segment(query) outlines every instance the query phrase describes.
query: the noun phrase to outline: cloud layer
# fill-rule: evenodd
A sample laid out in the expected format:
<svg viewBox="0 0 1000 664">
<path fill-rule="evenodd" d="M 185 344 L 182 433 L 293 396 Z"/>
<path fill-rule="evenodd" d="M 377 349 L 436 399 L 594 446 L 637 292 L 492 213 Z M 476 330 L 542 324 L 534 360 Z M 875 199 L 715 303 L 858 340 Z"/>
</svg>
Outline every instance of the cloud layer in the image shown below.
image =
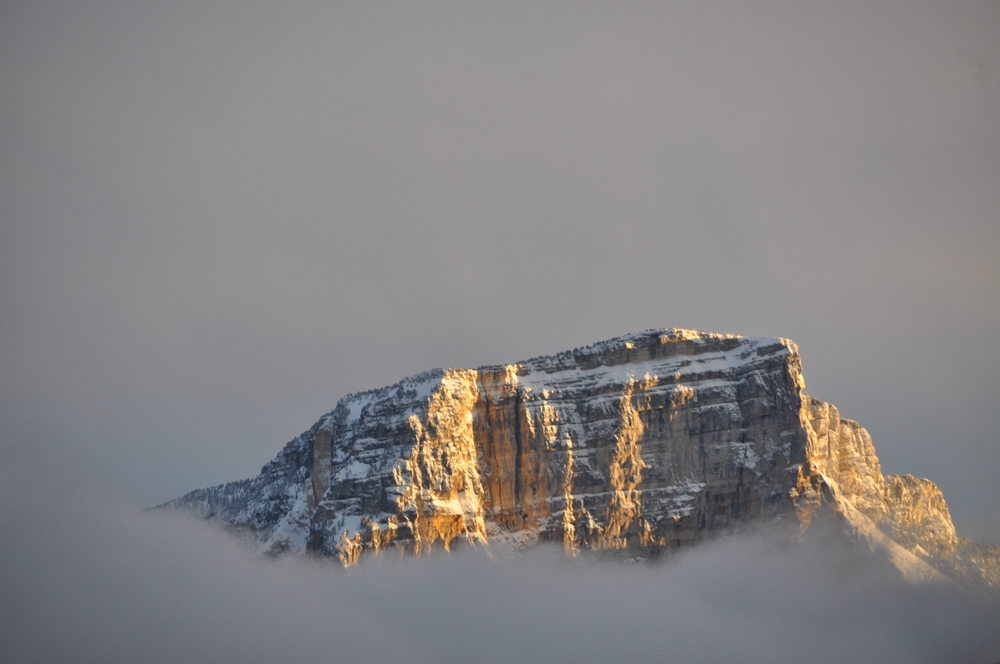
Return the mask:
<svg viewBox="0 0 1000 664">
<path fill-rule="evenodd" d="M 854 549 L 828 533 L 816 533 L 799 545 L 765 534 L 721 539 L 656 565 L 624 565 L 584 559 L 566 560 L 555 550 L 540 550 L 518 559 L 492 559 L 480 551 L 402 560 L 372 560 L 350 571 L 316 561 L 255 559 L 228 536 L 178 515 L 141 513 L 111 501 L 94 486 L 99 478 L 63 461 L 65 454 L 49 456 L 4 449 L 13 463 L 1 478 L 3 546 L 0 550 L 0 659 L 13 662 L 261 662 L 356 661 L 360 662 L 663 661 L 694 662 L 1000 662 L 1000 599 L 944 587 L 912 587 L 899 582 L 885 562 Z"/>
</svg>

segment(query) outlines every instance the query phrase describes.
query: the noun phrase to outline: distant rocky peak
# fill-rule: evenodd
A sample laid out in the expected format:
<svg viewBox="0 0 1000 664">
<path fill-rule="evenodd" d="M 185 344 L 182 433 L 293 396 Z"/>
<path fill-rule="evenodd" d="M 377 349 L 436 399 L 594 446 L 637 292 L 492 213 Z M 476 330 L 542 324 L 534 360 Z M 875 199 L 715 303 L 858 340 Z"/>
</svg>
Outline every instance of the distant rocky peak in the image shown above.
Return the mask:
<svg viewBox="0 0 1000 664">
<path fill-rule="evenodd" d="M 904 577 L 917 582 L 949 578 L 970 585 L 1000 588 L 1000 549 L 982 546 L 957 536 L 941 492 L 931 481 L 905 476 L 884 476 L 868 432 L 833 406 L 807 395 L 797 345 L 784 338 L 752 338 L 666 327 L 634 333 L 568 351 L 505 365 L 428 371 L 383 388 L 347 395 L 310 429 L 292 441 L 256 477 L 192 492 L 167 504 L 222 524 L 264 554 L 301 553 L 336 557 L 349 566 L 361 556 L 396 550 L 418 554 L 465 544 L 517 551 L 543 541 L 561 545 L 570 556 L 586 550 L 635 559 L 653 559 L 734 529 L 789 520 L 806 530 L 818 519 L 839 524 L 845 534 L 885 554 Z"/>
</svg>

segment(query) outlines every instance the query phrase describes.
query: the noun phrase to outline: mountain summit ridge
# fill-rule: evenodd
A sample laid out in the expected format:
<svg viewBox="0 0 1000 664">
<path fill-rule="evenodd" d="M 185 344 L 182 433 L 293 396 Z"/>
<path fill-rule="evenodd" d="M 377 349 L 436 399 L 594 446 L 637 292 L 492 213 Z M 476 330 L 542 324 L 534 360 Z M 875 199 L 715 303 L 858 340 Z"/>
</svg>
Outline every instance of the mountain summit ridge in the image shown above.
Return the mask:
<svg viewBox="0 0 1000 664">
<path fill-rule="evenodd" d="M 836 521 L 849 536 L 882 553 L 911 582 L 950 578 L 966 585 L 1000 588 L 1000 548 L 982 546 L 957 536 L 941 491 L 930 480 L 883 474 L 868 432 L 834 407 L 807 394 L 797 345 L 785 338 L 755 338 L 667 327 L 626 335 L 579 348 L 510 364 L 425 371 L 390 386 L 347 395 L 307 431 L 290 442 L 256 477 L 192 492 L 160 506 L 187 510 L 226 526 L 266 555 L 313 552 L 352 564 L 362 555 L 393 549 L 420 553 L 459 542 L 521 548 L 540 542 L 557 542 L 571 554 L 581 550 L 616 551 L 637 558 L 654 558 L 732 528 L 768 520 L 792 520 L 802 531 L 817 519 Z"/>
</svg>

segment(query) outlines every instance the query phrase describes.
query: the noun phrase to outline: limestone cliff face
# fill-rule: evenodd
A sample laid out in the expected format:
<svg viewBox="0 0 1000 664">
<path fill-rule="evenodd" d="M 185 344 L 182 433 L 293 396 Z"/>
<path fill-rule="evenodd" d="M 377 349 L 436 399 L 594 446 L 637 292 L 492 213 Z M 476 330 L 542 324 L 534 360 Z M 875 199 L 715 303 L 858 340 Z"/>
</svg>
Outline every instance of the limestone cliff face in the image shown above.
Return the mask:
<svg viewBox="0 0 1000 664">
<path fill-rule="evenodd" d="M 842 419 L 835 407 L 807 396 L 797 346 L 786 339 L 755 339 L 669 328 L 625 336 L 579 349 L 509 365 L 425 372 L 389 387 L 347 396 L 311 429 L 293 441 L 254 479 L 193 492 L 170 503 L 223 522 L 267 554 L 313 551 L 352 564 L 359 556 L 389 549 L 420 553 L 459 542 L 519 548 L 541 541 L 560 543 L 571 554 L 580 550 L 616 551 L 631 557 L 650 558 L 702 540 L 719 531 L 763 519 L 795 519 L 804 529 L 816 518 L 839 518 L 851 533 L 887 553 L 905 575 L 915 579 L 949 576 L 1000 587 L 998 551 L 957 537 L 941 493 L 932 482 L 905 476 L 883 476 L 869 434 L 854 421 Z"/>
</svg>

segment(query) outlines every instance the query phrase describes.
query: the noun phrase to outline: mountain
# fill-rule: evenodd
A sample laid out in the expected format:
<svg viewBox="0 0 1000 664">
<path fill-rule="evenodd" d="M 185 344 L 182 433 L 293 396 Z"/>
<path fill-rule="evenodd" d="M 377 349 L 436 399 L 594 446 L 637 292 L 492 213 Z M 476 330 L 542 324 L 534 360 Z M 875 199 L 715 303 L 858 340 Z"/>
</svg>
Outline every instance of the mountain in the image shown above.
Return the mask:
<svg viewBox="0 0 1000 664">
<path fill-rule="evenodd" d="M 957 537 L 943 494 L 932 481 L 905 475 L 883 475 L 869 434 L 856 422 L 842 418 L 836 407 L 807 395 L 797 345 L 784 338 L 756 338 L 670 328 L 627 335 L 582 348 L 506 365 L 426 371 L 389 387 L 348 395 L 308 430 L 287 444 L 257 477 L 194 491 L 159 507 L 188 510 L 226 527 L 267 555 L 311 552 L 353 564 L 360 556 L 393 548 L 418 553 L 465 543 L 520 549 L 542 541 L 560 543 L 569 554 L 588 549 L 642 559 L 654 558 L 730 530 L 778 521 L 802 531 L 818 520 L 835 523 L 845 535 L 886 557 L 905 578 L 916 581 L 950 578 L 968 586 L 1000 588 L 1000 550 Z"/>
</svg>

